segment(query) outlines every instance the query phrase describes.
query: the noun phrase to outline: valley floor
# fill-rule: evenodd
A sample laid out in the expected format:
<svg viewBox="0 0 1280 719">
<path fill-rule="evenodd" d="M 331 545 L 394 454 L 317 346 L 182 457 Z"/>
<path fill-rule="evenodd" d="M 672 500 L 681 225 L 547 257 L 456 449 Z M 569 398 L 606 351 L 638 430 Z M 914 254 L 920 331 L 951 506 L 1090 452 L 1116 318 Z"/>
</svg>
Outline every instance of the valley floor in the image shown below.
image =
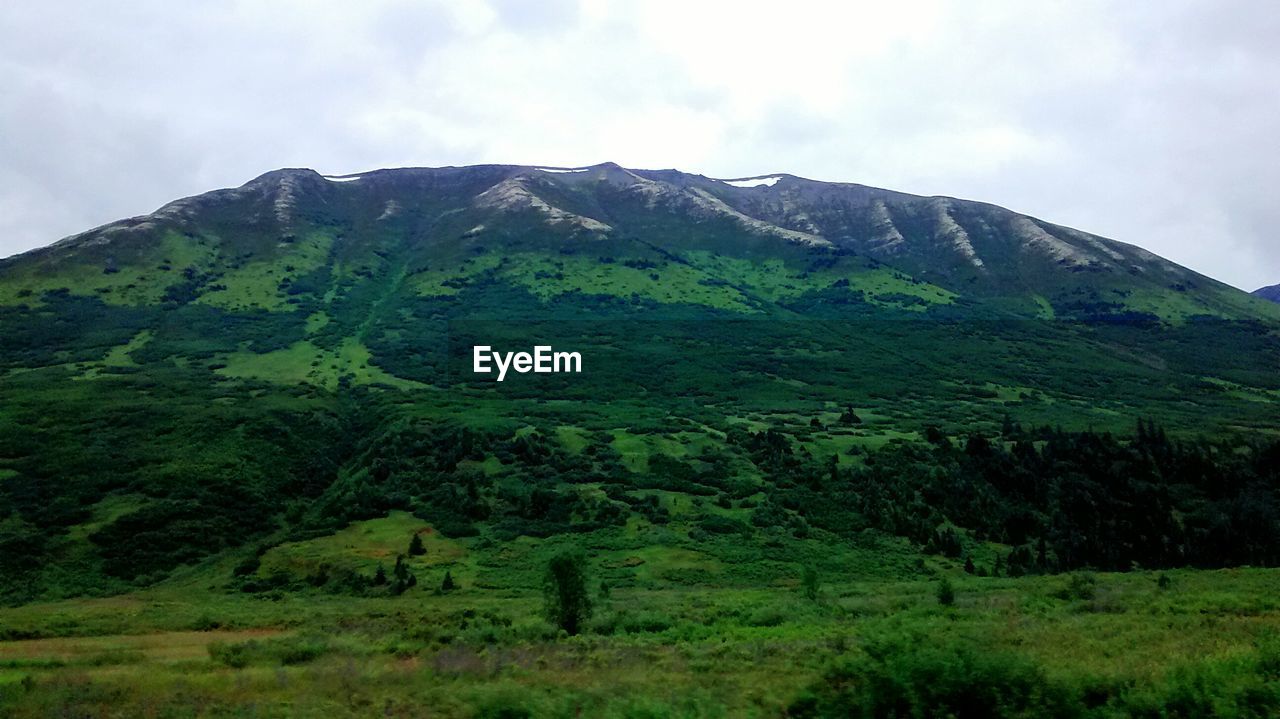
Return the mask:
<svg viewBox="0 0 1280 719">
<path fill-rule="evenodd" d="M 218 587 L 165 586 L 117 597 L 34 604 L 0 610 L 0 715 L 8 717 L 432 716 L 465 717 L 853 716 L 877 708 L 888 715 L 929 716 L 948 710 L 963 716 L 1274 716 L 1280 705 L 1280 570 L 1238 569 L 983 579 L 948 570 L 955 603 L 941 603 L 938 580 L 850 582 L 823 585 L 814 601 L 796 584 L 753 588 L 616 590 L 601 598 L 587 632 L 575 637 L 555 633 L 542 619 L 539 594 L 466 588 L 443 594 L 419 587 L 399 597 L 361 598 L 314 593 L 231 594 Z"/>
</svg>

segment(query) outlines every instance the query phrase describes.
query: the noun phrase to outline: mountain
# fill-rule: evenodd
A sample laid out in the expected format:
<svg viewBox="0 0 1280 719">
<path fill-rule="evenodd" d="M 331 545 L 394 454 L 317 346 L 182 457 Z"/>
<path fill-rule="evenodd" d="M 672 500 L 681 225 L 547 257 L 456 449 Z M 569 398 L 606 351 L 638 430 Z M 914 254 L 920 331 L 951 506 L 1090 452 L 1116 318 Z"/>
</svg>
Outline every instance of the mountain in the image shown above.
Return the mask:
<svg viewBox="0 0 1280 719">
<path fill-rule="evenodd" d="M 594 532 L 612 542 L 644 542 L 635 527 L 658 527 L 728 566 L 743 545 L 765 553 L 872 532 L 890 542 L 955 543 L 932 535 L 944 521 L 1014 547 L 1041 539 L 1064 567 L 1264 560 L 1264 549 L 1223 550 L 1215 538 L 1246 480 L 1205 496 L 1200 470 L 1254 455 L 1212 452 L 1169 498 L 1148 497 L 1151 468 L 1109 436 L 1141 426 L 1144 439 L 1275 437 L 1280 308 L 1136 247 L 984 204 L 776 174 L 731 180 L 602 164 L 584 168 L 485 166 L 383 170 L 331 178 L 303 168 L 272 171 L 237 188 L 209 191 L 0 262 L 0 596 L 11 600 L 125 592 L 192 572 L 215 585 L 256 594 L 303 580 L 345 592 L 370 562 L 318 547 L 350 524 L 409 514 L 494 561 L 520 537 L 551 538 Z M 541 345 L 580 355 L 579 372 L 477 374 L 474 347 L 526 352 Z M 1138 534 L 1117 536 L 1059 519 L 1061 501 L 1112 513 L 1108 531 L 1150 532 L 1128 520 L 1138 505 L 1178 539 L 1151 556 Z M 1017 446 L 1001 461 L 1017 475 L 989 477 L 972 465 Z M 642 584 L 654 577 L 619 555 L 616 581 Z M 494 586 L 528 576 L 473 569 Z M 1053 493 L 1029 487 L 1027 477 L 1052 477 Z M 883 571 L 915 571 L 906 559 Z"/>
<path fill-rule="evenodd" d="M 59 288 L 126 306 L 186 301 L 233 310 L 281 310 L 321 296 L 340 302 L 376 276 L 385 293 L 424 296 L 450 295 L 483 272 L 545 300 L 568 293 L 623 294 L 664 305 L 687 304 L 747 315 L 775 312 L 836 282 L 860 305 L 922 312 L 962 308 L 962 314 L 1028 318 L 1145 315 L 1176 321 L 1195 316 L 1275 317 L 1274 310 L 1236 290 L 1135 247 L 983 204 L 943 197 L 922 197 L 852 184 L 817 182 L 785 174 L 722 181 L 681 172 L 630 170 L 609 163 L 586 168 L 539 168 L 508 166 L 386 170 L 326 178 L 310 170 L 272 171 L 242 186 L 175 201 L 149 215 L 116 222 L 0 263 L 0 301 L 9 304 Z M 562 258 L 551 272 L 544 256 L 550 250 Z M 622 262 L 653 264 L 649 274 Z M 598 259 L 610 257 L 623 261 L 602 269 Z"/>
<path fill-rule="evenodd" d="M 1264 287 L 1254 291 L 1252 294 L 1258 297 L 1274 302 L 1280 302 L 1280 285 L 1274 285 L 1272 286 Z"/>
</svg>

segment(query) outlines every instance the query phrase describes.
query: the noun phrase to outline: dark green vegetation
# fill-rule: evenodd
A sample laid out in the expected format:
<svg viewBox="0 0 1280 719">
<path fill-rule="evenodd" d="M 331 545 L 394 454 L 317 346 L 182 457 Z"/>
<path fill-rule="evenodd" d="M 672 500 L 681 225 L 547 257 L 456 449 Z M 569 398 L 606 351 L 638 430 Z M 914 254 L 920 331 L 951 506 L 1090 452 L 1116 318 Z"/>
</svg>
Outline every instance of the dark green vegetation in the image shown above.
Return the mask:
<svg viewBox="0 0 1280 719">
<path fill-rule="evenodd" d="M 601 166 L 574 173 L 497 166 L 376 172 L 338 183 L 307 171 L 280 171 L 0 263 L 0 600 L 0 706 L 28 716 L 124 705 L 159 715 L 236 714 L 251 705 L 316 716 L 406 713 L 424 703 L 447 715 L 532 715 L 997 716 L 1265 716 L 1277 710 L 1275 570 L 1280 561 L 1280 308 L 1131 247 L 980 204 L 784 177 L 771 187 L 741 188 L 703 177 Z M 511 375 L 501 384 L 469 374 L 472 344 L 522 351 L 540 343 L 583 354 L 582 374 Z M 166 659 L 135 635 L 170 633 L 193 653 Z M 175 671 L 204 677 L 174 694 Z"/>
<path fill-rule="evenodd" d="M 544 587 L 547 618 L 552 624 L 570 635 L 578 634 L 591 615 L 593 609 L 590 590 L 587 585 L 587 566 L 585 556 L 575 551 L 567 551 L 552 557 L 548 563 Z"/>
</svg>

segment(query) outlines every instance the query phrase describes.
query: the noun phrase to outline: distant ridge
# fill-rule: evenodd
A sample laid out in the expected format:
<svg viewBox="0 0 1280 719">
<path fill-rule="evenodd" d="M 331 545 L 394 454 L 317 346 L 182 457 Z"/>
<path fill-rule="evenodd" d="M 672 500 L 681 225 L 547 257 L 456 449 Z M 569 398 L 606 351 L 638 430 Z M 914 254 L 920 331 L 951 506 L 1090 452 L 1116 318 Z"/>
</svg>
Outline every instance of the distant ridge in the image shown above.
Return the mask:
<svg viewBox="0 0 1280 719">
<path fill-rule="evenodd" d="M 1251 294 L 1270 301 L 1280 303 L 1280 284 L 1279 284 L 1257 289 Z"/>
</svg>

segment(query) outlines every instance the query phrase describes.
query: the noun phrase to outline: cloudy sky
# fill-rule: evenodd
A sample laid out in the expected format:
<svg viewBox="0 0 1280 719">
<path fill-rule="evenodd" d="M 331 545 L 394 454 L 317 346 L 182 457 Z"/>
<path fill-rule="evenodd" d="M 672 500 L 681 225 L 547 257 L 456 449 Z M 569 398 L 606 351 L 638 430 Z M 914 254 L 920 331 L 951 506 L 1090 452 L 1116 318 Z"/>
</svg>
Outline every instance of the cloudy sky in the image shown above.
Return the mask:
<svg viewBox="0 0 1280 719">
<path fill-rule="evenodd" d="M 392 166 L 434 166 L 493 162 L 578 166 L 609 160 L 631 167 L 674 168 L 725 178 L 784 171 L 803 176 L 990 201 L 1041 218 L 1138 244 L 1244 289 L 1280 282 L 1280 3 L 1259 0 L 1127 2 L 830 2 L 518 0 L 223 2 L 18 0 L 0 5 L 0 257 L 118 218 L 149 212 L 170 199 L 242 183 L 271 168 L 300 165 L 335 174 Z"/>
</svg>

